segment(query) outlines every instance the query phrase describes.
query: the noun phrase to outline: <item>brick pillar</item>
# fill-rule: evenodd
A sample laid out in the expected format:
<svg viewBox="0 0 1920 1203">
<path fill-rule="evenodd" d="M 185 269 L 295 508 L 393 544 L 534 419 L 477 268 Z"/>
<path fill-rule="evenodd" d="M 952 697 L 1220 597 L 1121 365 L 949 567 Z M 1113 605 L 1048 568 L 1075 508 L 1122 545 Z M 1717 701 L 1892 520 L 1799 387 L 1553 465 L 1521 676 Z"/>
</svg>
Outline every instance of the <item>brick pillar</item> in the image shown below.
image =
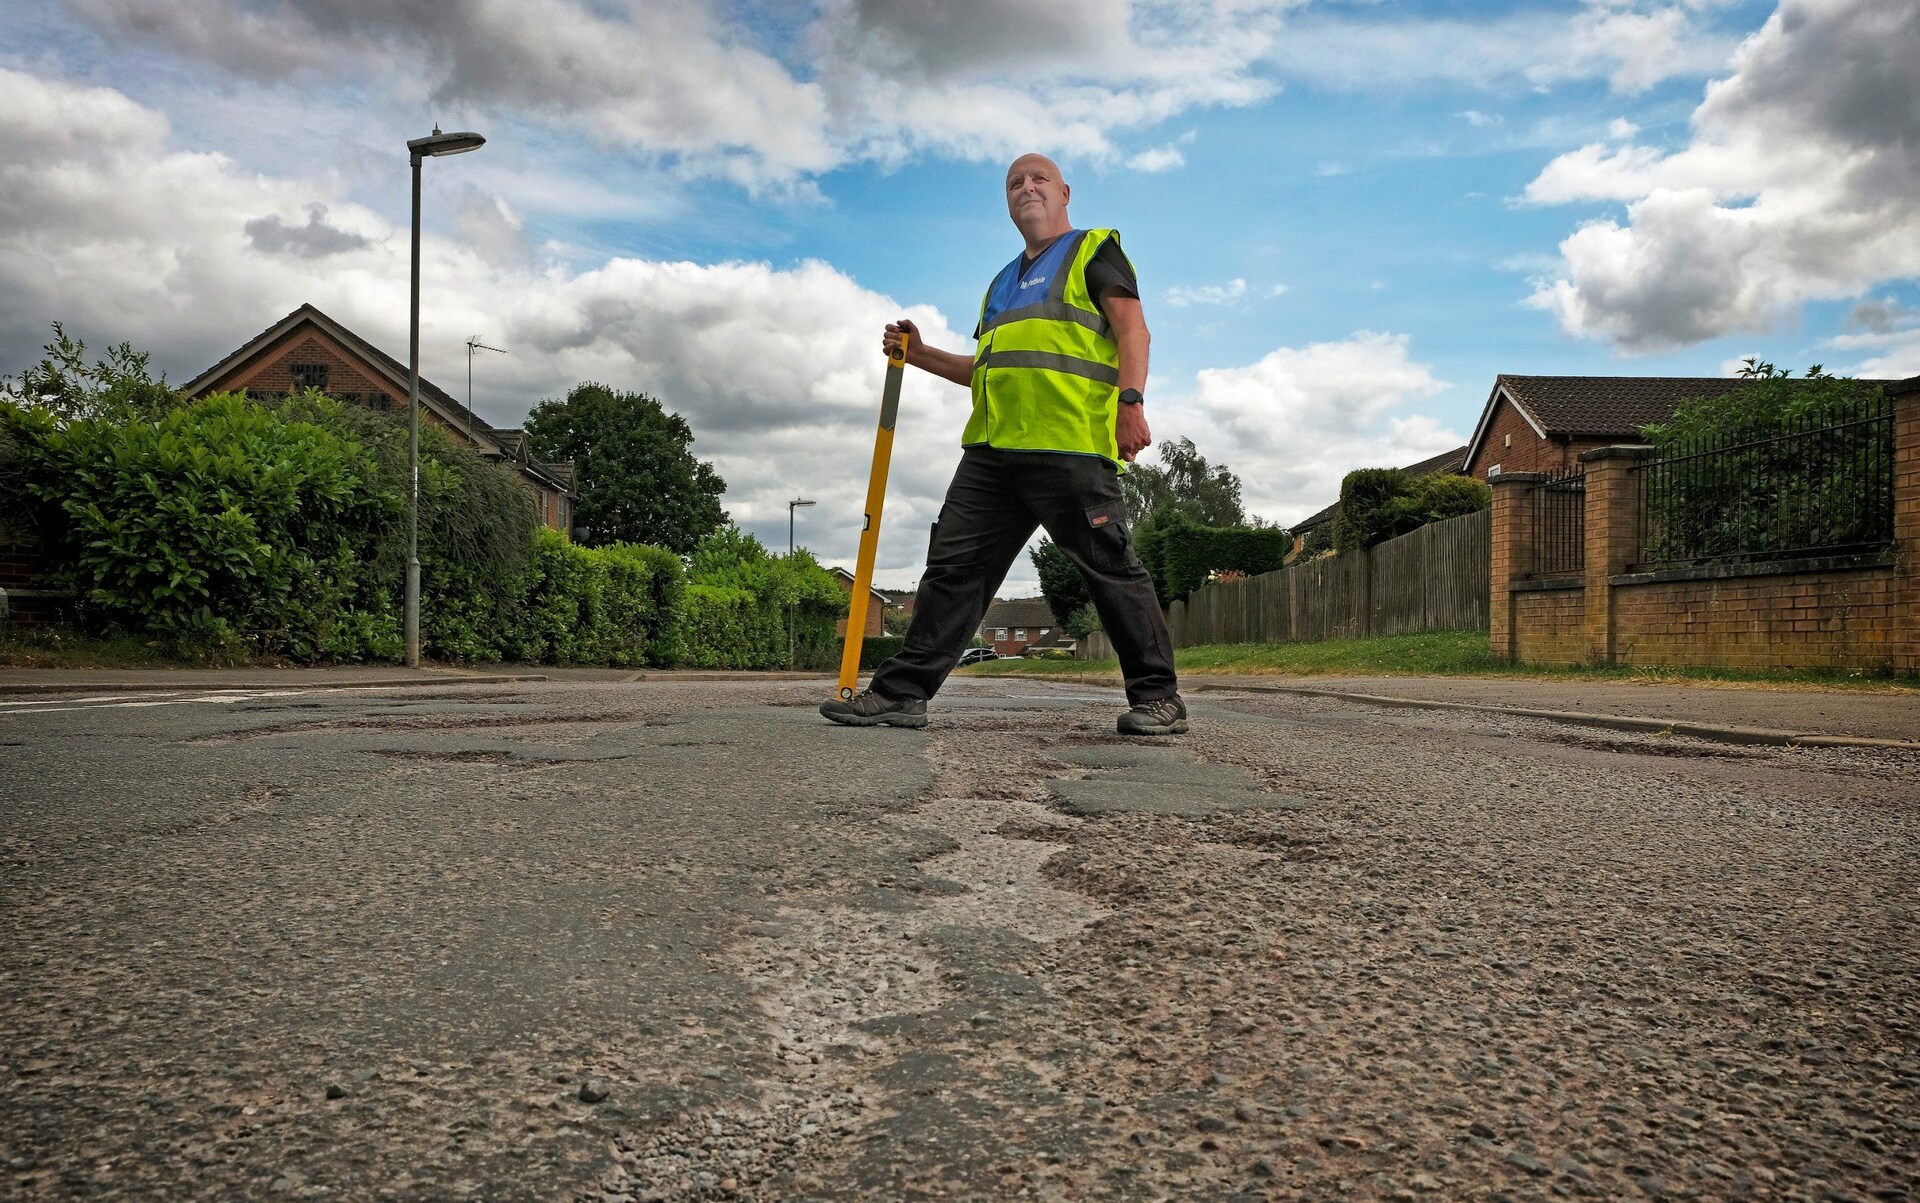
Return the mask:
<svg viewBox="0 0 1920 1203">
<path fill-rule="evenodd" d="M 1599 665 L 1615 664 L 1614 601 L 1610 578 L 1621 573 L 1639 555 L 1638 540 L 1641 497 L 1638 478 L 1631 470 L 1654 455 L 1652 447 L 1630 445 L 1599 448 L 1580 454 L 1585 473 L 1584 565 L 1585 591 L 1585 630 L 1589 662 Z"/>
<path fill-rule="evenodd" d="M 1544 474 L 1525 472 L 1499 474 L 1490 480 L 1493 495 L 1491 520 L 1490 645 L 1495 657 L 1513 662 L 1519 659 L 1512 582 L 1524 579 L 1533 567 L 1533 508 L 1529 499 L 1531 486 L 1545 478 Z"/>
<path fill-rule="evenodd" d="M 1891 386 L 1894 429 L 1893 472 L 1896 597 L 1903 599 L 1889 643 L 1893 670 L 1905 674 L 1920 674 L 1920 376 Z"/>
</svg>

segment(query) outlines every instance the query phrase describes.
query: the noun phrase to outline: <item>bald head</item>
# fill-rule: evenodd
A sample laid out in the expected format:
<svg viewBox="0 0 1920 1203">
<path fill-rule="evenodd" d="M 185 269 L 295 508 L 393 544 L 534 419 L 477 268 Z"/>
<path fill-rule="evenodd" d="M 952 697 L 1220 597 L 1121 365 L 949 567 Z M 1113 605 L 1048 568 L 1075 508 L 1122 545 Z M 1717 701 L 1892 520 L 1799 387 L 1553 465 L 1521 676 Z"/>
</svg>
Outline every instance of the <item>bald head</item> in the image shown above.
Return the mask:
<svg viewBox="0 0 1920 1203">
<path fill-rule="evenodd" d="M 1029 253 L 1035 253 L 1072 227 L 1066 211 L 1071 189 L 1063 180 L 1059 166 L 1044 155 L 1033 153 L 1020 156 L 1009 167 L 1006 179 L 1006 191 L 1009 215 L 1027 243 Z"/>
</svg>

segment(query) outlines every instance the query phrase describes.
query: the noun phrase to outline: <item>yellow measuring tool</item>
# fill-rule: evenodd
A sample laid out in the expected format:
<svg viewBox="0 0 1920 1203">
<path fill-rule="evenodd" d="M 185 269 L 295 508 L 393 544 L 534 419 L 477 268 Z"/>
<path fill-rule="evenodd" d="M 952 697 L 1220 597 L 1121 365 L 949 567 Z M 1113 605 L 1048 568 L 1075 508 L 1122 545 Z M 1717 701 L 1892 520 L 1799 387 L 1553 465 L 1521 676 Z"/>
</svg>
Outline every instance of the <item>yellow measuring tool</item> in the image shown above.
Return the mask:
<svg viewBox="0 0 1920 1203">
<path fill-rule="evenodd" d="M 875 558 L 904 369 L 910 335 L 903 328 L 897 348 L 889 354 L 865 508 L 864 524 L 859 544 L 855 579 L 850 602 L 837 691 L 839 699 L 850 700 L 855 696 Z"/>
</svg>

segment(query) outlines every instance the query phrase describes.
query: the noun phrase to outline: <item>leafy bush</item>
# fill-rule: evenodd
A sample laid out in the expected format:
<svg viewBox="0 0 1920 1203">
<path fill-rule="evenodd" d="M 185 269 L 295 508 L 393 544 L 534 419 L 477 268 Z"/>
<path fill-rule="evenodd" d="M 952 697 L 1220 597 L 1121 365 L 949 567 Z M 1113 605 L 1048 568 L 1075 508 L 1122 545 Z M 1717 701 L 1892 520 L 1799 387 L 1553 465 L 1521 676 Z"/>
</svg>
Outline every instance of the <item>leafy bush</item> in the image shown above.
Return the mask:
<svg viewBox="0 0 1920 1203">
<path fill-rule="evenodd" d="M 0 403 L 0 410 L 22 456 L 27 491 L 37 502 L 38 531 L 56 572 L 81 600 L 90 627 L 156 634 L 186 645 L 216 648 L 236 644 L 304 659 L 376 657 L 391 651 L 392 630 L 378 611 L 344 620 L 361 595 L 362 557 L 370 532 L 395 511 L 399 498 L 374 488 L 361 476 L 361 447 L 311 423 L 283 421 L 238 395 L 217 395 L 150 420 L 58 419 L 50 411 Z"/>
<path fill-rule="evenodd" d="M 1068 614 L 1062 623 L 1064 629 L 1078 639 L 1084 639 L 1093 631 L 1103 629 L 1100 616 L 1090 601 Z"/>
<path fill-rule="evenodd" d="M 1281 568 L 1292 541 L 1284 529 L 1268 527 L 1208 527 L 1176 514 L 1144 525 L 1136 537 L 1136 547 L 1163 604 L 1183 597 L 1206 582 L 1211 572 L 1233 570 L 1256 574 Z"/>
<path fill-rule="evenodd" d="M 590 549 L 569 543 L 557 532 L 542 529 L 537 536 L 518 622 L 507 641 L 518 658 L 558 664 L 667 665 L 677 660 L 684 610 L 684 570 L 678 558 L 663 549 L 625 543 Z"/>
<path fill-rule="evenodd" d="M 788 666 L 790 639 L 793 665 L 823 669 L 837 663 L 841 647 L 835 621 L 847 614 L 847 598 L 836 579 L 803 550 L 790 557 L 773 557 L 751 536 L 728 524 L 713 531 L 695 548 L 688 574 L 684 657 L 695 667 L 768 669 Z"/>
<path fill-rule="evenodd" d="M 542 530 L 531 495 L 512 468 L 483 456 L 435 426 L 423 425 L 420 434 L 419 552 L 421 572 L 423 655 L 451 660 L 494 660 L 521 653 L 516 643 L 536 532 Z M 408 477 L 408 426 L 402 417 L 340 402 L 311 390 L 265 403 L 285 420 L 312 423 L 359 444 L 363 451 L 360 469 L 374 490 L 400 497 L 400 505 L 372 526 L 366 550 L 367 609 L 396 611 L 404 597 L 407 541 L 404 501 Z"/>
<path fill-rule="evenodd" d="M 1649 536 L 1645 553 L 1649 561 L 1698 561 L 1876 544 L 1892 538 L 1892 422 L 1854 420 L 1886 411 L 1883 390 L 1825 374 L 1817 364 L 1797 381 L 1769 364 L 1749 360 L 1749 384 L 1717 397 L 1683 399 L 1668 422 L 1645 427 L 1643 433 L 1661 458 L 1709 452 L 1671 467 L 1655 464 L 1648 473 Z"/>
<path fill-rule="evenodd" d="M 1339 513 L 1333 524 L 1333 546 L 1339 552 L 1359 551 L 1434 522 L 1487 508 L 1491 505 L 1491 486 L 1482 480 L 1450 473 L 1434 473 L 1414 477 L 1400 469 L 1359 469 L 1348 473 L 1342 481 Z"/>
<path fill-rule="evenodd" d="M 45 410 L 59 423 L 90 420 L 114 422 L 156 419 L 187 402 L 161 379 L 150 378 L 150 353 L 134 351 L 128 341 L 109 348 L 105 358 L 86 364 L 86 343 L 69 337 L 60 322 L 52 323 L 56 341 L 45 345 L 45 358 L 23 372 L 20 383 L 0 379 L 0 400 L 10 401 L 24 408 Z"/>
<path fill-rule="evenodd" d="M 873 637 L 863 638 L 859 666 L 864 669 L 876 668 L 882 663 L 900 652 L 904 645 L 904 637 L 885 636 Z"/>
</svg>

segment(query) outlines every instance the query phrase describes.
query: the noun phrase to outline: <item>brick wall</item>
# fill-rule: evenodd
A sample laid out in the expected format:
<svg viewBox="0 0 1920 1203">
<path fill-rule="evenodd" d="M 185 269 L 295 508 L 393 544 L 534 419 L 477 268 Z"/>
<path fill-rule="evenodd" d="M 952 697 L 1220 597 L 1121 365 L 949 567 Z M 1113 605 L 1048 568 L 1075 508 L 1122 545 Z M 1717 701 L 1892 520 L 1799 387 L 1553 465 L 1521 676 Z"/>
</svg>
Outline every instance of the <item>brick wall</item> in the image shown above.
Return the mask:
<svg viewBox="0 0 1920 1203">
<path fill-rule="evenodd" d="M 1620 663 L 1654 666 L 1712 665 L 1736 668 L 1891 670 L 1897 630 L 1912 617 L 1900 613 L 1902 584 L 1892 566 L 1878 568 L 1775 574 L 1734 578 L 1623 583 L 1614 586 L 1617 653 Z"/>
<path fill-rule="evenodd" d="M 1562 667 L 1583 665 L 1587 660 L 1587 645 L 1584 629 L 1585 591 L 1583 586 L 1515 591 L 1511 596 L 1514 619 L 1513 658 L 1522 663 Z"/>
<path fill-rule="evenodd" d="M 1812 558 L 1766 564 L 1714 565 L 1629 573 L 1641 503 L 1632 471 L 1649 454 L 1645 448 L 1616 447 L 1593 450 L 1581 456 L 1586 473 L 1585 566 L 1580 588 L 1547 589 L 1528 578 L 1533 535 L 1527 491 L 1539 477 L 1509 475 L 1494 482 L 1492 573 L 1494 654 L 1526 663 L 1725 667 L 1752 669 L 1828 669 L 1920 675 L 1920 388 L 1897 390 L 1894 400 L 1894 545 L 1886 555 Z"/>
</svg>

